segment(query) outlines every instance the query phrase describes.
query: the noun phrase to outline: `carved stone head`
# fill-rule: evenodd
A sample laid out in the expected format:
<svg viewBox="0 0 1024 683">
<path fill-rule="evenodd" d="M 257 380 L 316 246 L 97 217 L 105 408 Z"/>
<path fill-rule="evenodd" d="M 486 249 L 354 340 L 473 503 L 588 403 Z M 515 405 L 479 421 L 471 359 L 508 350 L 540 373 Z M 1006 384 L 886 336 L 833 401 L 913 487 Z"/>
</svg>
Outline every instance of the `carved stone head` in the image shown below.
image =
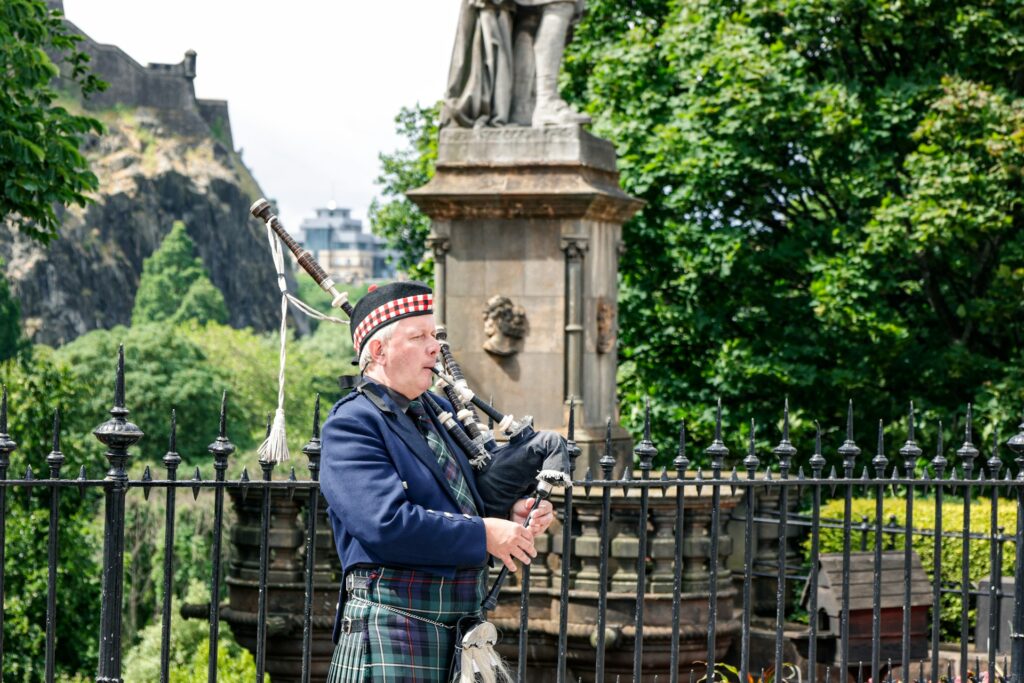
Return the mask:
<svg viewBox="0 0 1024 683">
<path fill-rule="evenodd" d="M 483 345 L 484 350 L 493 355 L 505 357 L 514 355 L 521 349 L 522 340 L 528 332 L 528 324 L 525 311 L 521 306 L 514 305 L 510 298 L 500 295 L 495 295 L 489 299 L 483 310 L 484 326 L 484 333 L 487 338 Z"/>
</svg>

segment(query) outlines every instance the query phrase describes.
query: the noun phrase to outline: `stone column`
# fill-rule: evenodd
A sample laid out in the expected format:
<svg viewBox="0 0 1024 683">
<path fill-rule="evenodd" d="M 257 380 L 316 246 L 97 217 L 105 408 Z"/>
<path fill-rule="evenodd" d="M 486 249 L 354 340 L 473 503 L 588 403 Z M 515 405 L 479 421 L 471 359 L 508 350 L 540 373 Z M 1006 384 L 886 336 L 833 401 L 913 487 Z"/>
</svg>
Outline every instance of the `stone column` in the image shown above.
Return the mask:
<svg viewBox="0 0 1024 683">
<path fill-rule="evenodd" d="M 575 126 L 538 128 L 445 129 L 441 132 L 435 176 L 428 184 L 407 194 L 432 220 L 431 245 L 437 258 L 435 303 L 446 326 L 451 347 L 473 389 L 482 396 L 493 396 L 497 408 L 517 416 L 532 415 L 538 428 L 565 432 L 569 397 L 577 400 L 576 440 L 582 450 L 581 477 L 589 466 L 597 476 L 607 416 L 616 424 L 613 441 L 619 463 L 632 461 L 629 435 L 618 426 L 616 401 L 617 275 L 622 225 L 643 203 L 620 190 L 613 146 Z M 497 295 L 506 297 L 525 314 L 525 334 L 517 339 L 501 338 L 496 345 L 493 323 L 485 332 L 484 308 Z M 442 243 L 448 251 L 442 256 L 438 250 Z"/>
</svg>

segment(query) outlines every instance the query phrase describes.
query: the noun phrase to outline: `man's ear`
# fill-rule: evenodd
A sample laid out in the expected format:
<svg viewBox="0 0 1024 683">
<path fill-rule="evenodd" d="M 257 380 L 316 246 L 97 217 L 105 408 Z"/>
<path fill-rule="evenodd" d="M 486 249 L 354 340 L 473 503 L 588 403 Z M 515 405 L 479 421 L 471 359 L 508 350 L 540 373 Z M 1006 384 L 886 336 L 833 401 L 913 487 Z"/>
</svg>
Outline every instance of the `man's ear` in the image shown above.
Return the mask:
<svg viewBox="0 0 1024 683">
<path fill-rule="evenodd" d="M 369 348 L 372 361 L 377 365 L 382 365 L 385 358 L 386 358 L 385 349 L 385 345 L 380 339 L 375 339 L 370 342 L 370 346 Z"/>
</svg>

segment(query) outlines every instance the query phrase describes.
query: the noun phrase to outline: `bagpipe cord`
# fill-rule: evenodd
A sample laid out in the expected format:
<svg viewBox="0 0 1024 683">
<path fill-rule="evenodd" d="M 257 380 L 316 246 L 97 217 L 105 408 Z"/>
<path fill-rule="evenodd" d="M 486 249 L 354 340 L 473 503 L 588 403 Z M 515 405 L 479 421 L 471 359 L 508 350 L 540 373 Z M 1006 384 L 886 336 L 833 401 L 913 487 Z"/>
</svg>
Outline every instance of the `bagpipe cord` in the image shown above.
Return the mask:
<svg viewBox="0 0 1024 683">
<path fill-rule="evenodd" d="M 286 437 L 284 408 L 287 329 L 287 316 L 289 303 L 308 317 L 325 322 L 347 325 L 350 321 L 321 313 L 296 297 L 288 291 L 285 277 L 283 252 L 281 244 L 268 224 L 267 229 L 268 241 L 276 272 L 278 286 L 281 293 L 281 309 L 278 394 L 277 407 L 270 432 L 258 449 L 260 460 L 267 462 L 281 462 L 289 459 L 290 455 Z"/>
</svg>

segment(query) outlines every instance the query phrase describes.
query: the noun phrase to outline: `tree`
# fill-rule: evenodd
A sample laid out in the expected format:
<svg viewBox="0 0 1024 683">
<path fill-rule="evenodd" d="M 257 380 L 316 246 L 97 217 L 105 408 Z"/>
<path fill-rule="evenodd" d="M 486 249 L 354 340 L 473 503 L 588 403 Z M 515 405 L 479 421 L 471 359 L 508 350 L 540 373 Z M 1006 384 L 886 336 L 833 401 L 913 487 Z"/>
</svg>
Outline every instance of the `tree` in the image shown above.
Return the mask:
<svg viewBox="0 0 1024 683">
<path fill-rule="evenodd" d="M 971 399 L 984 405 L 992 422 L 1004 420 L 1024 399 L 1019 303 L 1024 286 L 1024 206 L 1020 160 L 1024 147 L 1024 33 L 1016 5 L 1002 2 L 791 0 L 711 1 L 593 0 L 566 57 L 565 90 L 594 117 L 594 132 L 616 143 L 624 188 L 648 204 L 624 229 L 627 251 L 621 262 L 621 391 L 635 433 L 641 395 L 655 397 L 658 436 L 666 444 L 680 419 L 697 429 L 698 442 L 709 439 L 709 408 L 720 395 L 737 423 L 748 417 L 776 425 L 788 394 L 805 444 L 812 416 L 833 432 L 842 428 L 846 397 L 856 399 L 861 443 L 872 443 L 872 418 L 894 428 L 912 398 L 927 419 L 955 417 Z"/>
<path fill-rule="evenodd" d="M 30 466 L 37 478 L 50 476 L 45 460 L 52 447 L 53 411 L 59 408 L 61 417 L 61 449 L 66 459 L 60 475 L 65 478 L 78 476 L 79 468 L 85 466 L 91 478 L 101 477 L 106 468 L 97 443 L 90 433 L 106 416 L 81 410 L 83 398 L 92 388 L 81 382 L 43 346 L 0 364 L 0 382 L 9 389 L 9 431 L 18 448 L 11 456 L 9 478 L 22 478 Z M 6 549 L 4 612 L 4 680 L 35 683 L 44 680 L 44 660 L 48 569 L 47 544 L 39 541 L 47 534 L 50 494 L 46 487 L 7 492 Z M 102 503 L 102 492 L 92 489 L 81 495 L 64 487 L 60 498 L 58 535 L 60 554 L 58 577 L 56 637 L 59 644 L 55 660 L 59 674 L 96 670 L 99 605 L 101 588 L 96 578 L 102 574 L 96 549 L 102 546 L 101 526 L 93 523 Z"/>
<path fill-rule="evenodd" d="M 22 344 L 22 338 L 20 326 L 20 308 L 17 300 L 11 295 L 6 276 L 0 276 L 0 362 L 10 359 L 17 353 Z M 4 266 L 4 261 L 0 257 L 0 266 Z"/>
<path fill-rule="evenodd" d="M 106 85 L 87 70 L 89 57 L 76 48 L 82 38 L 67 31 L 60 11 L 48 9 L 43 0 L 5 0 L 0 6 L 0 92 L 5 93 L 0 102 L 0 219 L 6 219 L 29 237 L 47 243 L 57 235 L 61 222 L 55 206 L 74 204 L 83 206 L 88 202 L 87 193 L 98 188 L 98 183 L 79 147 L 87 135 L 102 133 L 102 126 L 95 118 L 72 113 L 56 103 L 57 93 L 52 84 L 60 71 L 54 60 L 63 60 L 66 82 L 79 88 L 83 96 L 105 89 Z"/>
<path fill-rule="evenodd" d="M 210 281 L 202 262 L 195 254 L 195 245 L 187 233 L 183 222 L 176 220 L 171 230 L 151 256 L 145 259 L 132 314 L 133 325 L 167 321 L 176 323 L 192 320 L 202 323 L 211 322 L 227 323 L 227 311 L 223 296 Z"/>
<path fill-rule="evenodd" d="M 437 156 L 439 103 L 429 108 L 418 104 L 411 108 L 403 108 L 396 118 L 397 132 L 411 143 L 409 147 L 389 154 L 383 153 L 379 156 L 382 166 L 381 174 L 376 181 L 382 187 L 385 200 L 374 199 L 369 210 L 370 222 L 374 233 L 386 239 L 390 248 L 399 252 L 397 267 L 414 278 L 428 280 L 432 278 L 432 257 L 424 261 L 425 242 L 430 230 L 430 219 L 405 197 L 405 192 L 426 184 L 433 175 Z"/>
</svg>

